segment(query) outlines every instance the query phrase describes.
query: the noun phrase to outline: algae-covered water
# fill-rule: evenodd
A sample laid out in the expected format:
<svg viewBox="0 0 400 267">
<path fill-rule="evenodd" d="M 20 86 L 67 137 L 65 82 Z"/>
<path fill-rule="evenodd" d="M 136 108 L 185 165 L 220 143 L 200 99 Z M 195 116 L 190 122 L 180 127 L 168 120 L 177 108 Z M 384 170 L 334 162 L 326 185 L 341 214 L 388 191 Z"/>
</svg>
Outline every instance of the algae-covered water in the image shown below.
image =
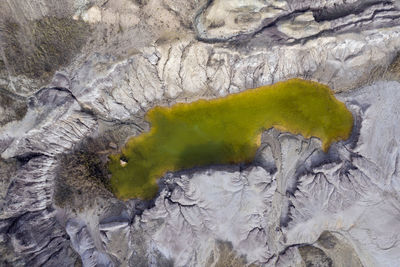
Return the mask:
<svg viewBox="0 0 400 267">
<path fill-rule="evenodd" d="M 332 142 L 342 139 L 347 139 L 351 133 L 353 122 L 352 114 L 347 110 L 346 106 L 335 98 L 331 90 L 325 85 L 315 82 L 298 79 L 294 79 L 269 86 L 265 86 L 230 95 L 223 98 L 211 100 L 201 100 L 191 103 L 177 104 L 171 107 L 155 107 L 148 112 L 146 118 L 152 125 L 150 131 L 130 139 L 120 154 L 110 156 L 109 168 L 112 175 L 111 182 L 113 190 L 117 197 L 124 199 L 131 198 L 149 199 L 155 196 L 158 189 L 156 181 L 168 171 L 173 171 L 214 164 L 226 164 L 252 161 L 254 157 L 259 144 L 259 137 L 263 130 L 273 127 L 296 134 L 300 134 L 307 138 L 312 136 L 321 138 L 323 149 L 327 150 Z"/>
</svg>

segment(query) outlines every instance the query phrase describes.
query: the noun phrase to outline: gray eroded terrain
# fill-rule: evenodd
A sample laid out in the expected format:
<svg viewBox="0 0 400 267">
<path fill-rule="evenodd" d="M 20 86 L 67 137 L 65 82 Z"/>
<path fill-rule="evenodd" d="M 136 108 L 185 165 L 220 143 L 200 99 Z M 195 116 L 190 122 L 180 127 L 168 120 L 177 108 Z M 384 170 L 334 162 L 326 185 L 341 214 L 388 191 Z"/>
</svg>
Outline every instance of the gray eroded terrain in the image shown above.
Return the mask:
<svg viewBox="0 0 400 267">
<path fill-rule="evenodd" d="M 374 266 L 397 266 L 400 253 L 400 175 L 399 171 L 400 123 L 400 3 L 396 0 L 303 0 L 260 1 L 218 0 L 44 0 L 28 1 L 2 0 L 0 7 L 0 266 Z M 144 115 L 151 107 L 218 97 L 294 77 L 310 79 L 328 84 L 353 113 L 355 122 L 351 139 L 333 144 L 328 153 L 322 152 L 320 140 L 313 138 L 309 139 L 271 129 L 265 132 L 255 160 L 249 165 L 213 166 L 167 174 L 160 181 L 160 192 L 154 200 L 146 202 L 135 200 L 123 202 L 113 197 L 109 190 L 106 162 L 108 154 L 118 152 L 128 138 L 148 130 Z"/>
</svg>

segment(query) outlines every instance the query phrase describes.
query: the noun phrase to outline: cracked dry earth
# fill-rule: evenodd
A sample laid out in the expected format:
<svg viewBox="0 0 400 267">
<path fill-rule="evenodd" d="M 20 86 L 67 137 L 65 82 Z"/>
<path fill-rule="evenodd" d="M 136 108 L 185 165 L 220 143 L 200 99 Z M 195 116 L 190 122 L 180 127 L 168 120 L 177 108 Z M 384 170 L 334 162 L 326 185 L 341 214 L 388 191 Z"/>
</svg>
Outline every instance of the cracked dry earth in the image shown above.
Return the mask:
<svg viewBox="0 0 400 267">
<path fill-rule="evenodd" d="M 0 7 L 0 266 L 400 266 L 400 176 L 399 169 L 400 123 L 400 56 L 400 2 L 396 0 L 283 0 L 279 1 L 199 0 L 44 0 L 28 1 L 2 0 Z M 119 201 L 109 192 L 108 175 L 105 165 L 109 154 L 118 152 L 128 138 L 148 130 L 143 114 L 151 107 L 218 97 L 294 77 L 316 80 L 329 85 L 353 113 L 355 122 L 351 139 L 333 144 L 328 153 L 322 152 L 320 140 L 308 139 L 271 129 L 265 132 L 255 159 L 250 165 L 216 166 L 167 174 L 160 181 L 159 195 L 148 203 L 139 200 Z"/>
</svg>

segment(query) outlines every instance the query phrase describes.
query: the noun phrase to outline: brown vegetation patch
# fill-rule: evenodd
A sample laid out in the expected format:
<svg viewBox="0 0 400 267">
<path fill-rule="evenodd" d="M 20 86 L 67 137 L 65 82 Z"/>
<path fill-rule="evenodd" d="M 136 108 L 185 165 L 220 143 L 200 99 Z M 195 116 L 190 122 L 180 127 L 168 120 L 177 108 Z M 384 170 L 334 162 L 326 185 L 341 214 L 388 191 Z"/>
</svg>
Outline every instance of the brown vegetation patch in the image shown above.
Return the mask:
<svg viewBox="0 0 400 267">
<path fill-rule="evenodd" d="M 68 64 L 73 57 L 80 49 L 85 42 L 89 32 L 89 26 L 84 22 L 68 18 L 46 17 L 45 18 L 31 22 L 31 24 L 23 26 L 13 21 L 5 21 L 0 27 L 0 32 L 2 36 L 4 53 L 6 60 L 6 66 L 10 72 L 16 75 L 25 75 L 30 78 L 40 79 L 47 79 L 61 66 Z"/>
<path fill-rule="evenodd" d="M 390 65 L 388 69 L 389 71 L 390 72 L 397 75 L 399 78 L 400 76 L 400 52 L 399 52 L 394 59 Z"/>
<path fill-rule="evenodd" d="M 212 252 L 207 261 L 206 266 L 225 267 L 225 266 L 236 267 L 242 267 L 246 266 L 251 267 L 255 267 L 258 265 L 252 264 L 248 264 L 245 257 L 243 256 L 238 255 L 236 251 L 234 251 L 231 243 L 229 242 L 218 241 L 217 243 L 216 250 L 212 251 Z"/>
<path fill-rule="evenodd" d="M 27 111 L 27 105 L 25 101 L 21 99 L 14 97 L 10 94 L 8 94 L 5 90 L 0 88 L 0 126 L 4 125 L 9 122 L 16 120 L 21 120 L 25 115 Z"/>
<path fill-rule="evenodd" d="M 332 259 L 327 256 L 324 251 L 318 248 L 311 245 L 306 245 L 298 248 L 300 254 L 304 262 L 306 267 L 329 267 L 333 266 L 333 264 Z"/>
<path fill-rule="evenodd" d="M 69 208 L 77 210 L 82 210 L 86 207 L 90 207 L 94 205 L 94 202 L 97 197 L 103 197 L 108 198 L 113 196 L 108 190 L 109 186 L 107 175 L 107 172 L 104 167 L 104 164 L 96 153 L 83 150 L 79 150 L 74 153 L 62 155 L 60 159 L 61 163 L 61 167 L 57 179 L 54 197 L 56 205 L 65 208 Z"/>
<path fill-rule="evenodd" d="M 109 173 L 106 165 L 109 153 L 114 153 L 123 145 L 126 138 L 131 135 L 137 134 L 135 126 L 127 125 L 114 126 L 109 130 L 105 130 L 102 134 L 95 137 L 89 137 L 84 140 L 75 148 L 73 152 L 61 155 L 59 159 L 60 164 L 58 170 L 55 189 L 54 198 L 56 205 L 75 211 L 80 211 L 88 207 L 93 207 L 97 198 L 108 199 L 114 197 L 110 190 Z"/>
</svg>

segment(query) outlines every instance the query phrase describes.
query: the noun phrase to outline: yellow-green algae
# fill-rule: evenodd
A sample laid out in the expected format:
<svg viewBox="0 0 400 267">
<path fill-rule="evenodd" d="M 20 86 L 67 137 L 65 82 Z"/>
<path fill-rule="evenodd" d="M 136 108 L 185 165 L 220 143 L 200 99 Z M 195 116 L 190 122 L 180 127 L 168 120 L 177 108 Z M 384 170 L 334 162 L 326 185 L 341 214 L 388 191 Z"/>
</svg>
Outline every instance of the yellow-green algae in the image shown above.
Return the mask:
<svg viewBox="0 0 400 267">
<path fill-rule="evenodd" d="M 149 199 L 155 196 L 158 188 L 156 181 L 167 172 L 214 164 L 223 164 L 245 162 L 249 162 L 254 158 L 262 131 L 273 127 L 296 134 L 300 134 L 307 138 L 314 136 L 322 140 L 323 150 L 327 150 L 332 142 L 342 139 L 347 139 L 351 133 L 353 122 L 352 114 L 347 110 L 346 106 L 335 98 L 331 90 L 325 85 L 315 82 L 298 79 L 292 79 L 287 81 L 248 90 L 219 99 L 209 100 L 201 100 L 191 103 L 182 103 L 169 107 L 155 107 L 148 112 L 146 118 L 152 125 L 150 131 L 130 139 L 122 150 L 121 154 L 110 156 L 109 168 L 112 174 L 111 185 L 116 196 L 123 199 L 134 198 Z"/>
</svg>

